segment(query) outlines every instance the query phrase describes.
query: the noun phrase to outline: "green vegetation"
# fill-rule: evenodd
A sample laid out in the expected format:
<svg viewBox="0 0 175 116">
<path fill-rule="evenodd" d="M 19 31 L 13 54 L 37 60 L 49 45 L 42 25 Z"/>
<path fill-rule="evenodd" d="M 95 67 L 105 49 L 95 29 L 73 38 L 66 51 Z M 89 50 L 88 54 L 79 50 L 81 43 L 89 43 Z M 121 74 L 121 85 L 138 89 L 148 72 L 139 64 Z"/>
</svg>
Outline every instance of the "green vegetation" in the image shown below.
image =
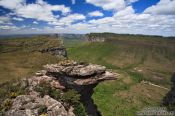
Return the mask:
<svg viewBox="0 0 175 116">
<path fill-rule="evenodd" d="M 170 86 L 170 78 L 172 75 L 175 68 L 175 40 L 171 38 L 164 38 L 157 36 L 117 35 L 115 34 L 105 33 L 103 34 L 91 34 L 88 36 L 96 37 L 100 37 L 107 38 L 104 43 L 90 42 L 79 42 L 72 44 L 66 43 L 68 52 L 69 58 L 75 60 L 89 62 L 104 65 L 108 68 L 120 74 L 117 81 L 110 81 L 101 83 L 96 87 L 94 91 L 93 98 L 101 113 L 105 116 L 126 116 L 133 116 L 137 114 L 135 113 L 145 107 L 156 106 L 160 106 L 163 98 L 168 91 L 168 90 L 153 86 L 148 84 L 144 84 L 141 80 L 149 81 L 155 84 L 169 88 Z"/>
<path fill-rule="evenodd" d="M 65 91 L 64 92 L 58 89 L 55 89 L 50 86 L 50 84 L 44 81 L 40 83 L 39 86 L 38 86 L 34 89 L 39 92 L 42 98 L 44 95 L 48 95 L 57 100 L 63 103 L 64 107 L 67 109 L 69 109 L 71 105 L 72 106 L 74 107 L 74 113 L 78 116 L 86 116 L 85 108 L 84 107 L 80 101 L 80 96 L 77 92 L 73 90 L 69 90 Z M 42 109 L 41 112 L 42 110 L 41 114 L 44 113 Z"/>
<path fill-rule="evenodd" d="M 29 77 L 35 73 L 36 71 L 41 70 L 43 65 L 50 63 L 56 63 L 60 61 L 60 58 L 58 58 L 47 53 L 40 53 L 39 50 L 51 47 L 57 47 L 61 46 L 59 40 L 54 38 L 55 37 L 40 36 L 36 36 L 38 37 L 27 38 L 7 39 L 0 39 L 0 80 L 1 78 L 0 84 L 9 80 L 22 78 Z"/>
<path fill-rule="evenodd" d="M 26 94 L 26 91 L 27 83 L 24 79 L 23 82 L 16 80 L 11 80 L 7 82 L 0 85 L 0 105 L 1 103 L 0 108 L 0 113 L 8 110 L 11 106 L 13 102 L 12 103 L 12 99 L 16 98 L 17 96 Z"/>
<path fill-rule="evenodd" d="M 69 58 L 74 60 L 90 62 L 99 64 L 104 65 L 108 68 L 119 70 L 125 72 L 135 72 L 142 73 L 144 78 L 147 80 L 154 82 L 157 84 L 161 84 L 167 86 L 170 84 L 169 80 L 175 67 L 175 52 L 174 39 L 154 39 L 150 38 L 144 39 L 140 38 L 140 42 L 138 37 L 136 40 L 132 37 L 131 39 L 127 38 L 123 38 L 123 40 L 118 40 L 117 36 L 116 38 L 109 36 L 112 38 L 107 39 L 106 42 L 102 43 L 78 43 L 71 46 L 67 46 L 67 47 Z"/>
<path fill-rule="evenodd" d="M 94 101 L 98 107 L 99 111 L 105 116 L 124 116 L 122 115 L 134 116 L 136 112 L 145 107 L 152 106 L 160 106 L 162 99 L 168 91 L 166 89 L 143 83 L 145 80 L 161 86 L 169 88 L 170 86 L 170 78 L 175 68 L 175 40 L 171 38 L 164 38 L 157 36 L 119 35 L 107 33 L 102 34 L 91 34 L 92 37 L 102 37 L 108 39 L 103 43 L 93 43 L 76 40 L 66 40 L 65 45 L 68 51 L 69 58 L 73 60 L 89 62 L 103 65 L 115 72 L 119 73 L 118 80 L 112 81 L 102 82 L 95 88 L 93 96 Z M 58 58 L 47 53 L 40 53 L 39 50 L 47 48 L 60 46 L 60 41 L 49 36 L 38 36 L 38 37 L 15 39 L 0 39 L 0 46 L 0 83 L 5 83 L 0 85 L 0 105 L 1 103 L 0 111 L 2 112 L 8 110 L 13 102 L 10 100 L 19 95 L 25 94 L 25 86 L 20 85 L 13 80 L 13 84 L 7 81 L 15 79 L 29 77 L 42 68 L 43 65 L 50 63 L 56 63 L 60 62 L 61 58 Z M 47 94 L 53 98 L 61 102 L 65 102 L 65 107 L 74 106 L 74 113 L 78 116 L 84 116 L 86 115 L 84 107 L 80 102 L 80 97 L 78 93 L 72 90 L 62 91 L 54 89 L 45 83 L 42 84 L 35 89 L 40 92 L 41 97 Z M 40 109 L 41 114 L 44 115 L 45 111 L 44 105 Z"/>
<path fill-rule="evenodd" d="M 46 114 L 47 112 L 47 107 L 44 105 L 43 105 L 39 107 L 38 112 L 39 115 Z"/>
</svg>

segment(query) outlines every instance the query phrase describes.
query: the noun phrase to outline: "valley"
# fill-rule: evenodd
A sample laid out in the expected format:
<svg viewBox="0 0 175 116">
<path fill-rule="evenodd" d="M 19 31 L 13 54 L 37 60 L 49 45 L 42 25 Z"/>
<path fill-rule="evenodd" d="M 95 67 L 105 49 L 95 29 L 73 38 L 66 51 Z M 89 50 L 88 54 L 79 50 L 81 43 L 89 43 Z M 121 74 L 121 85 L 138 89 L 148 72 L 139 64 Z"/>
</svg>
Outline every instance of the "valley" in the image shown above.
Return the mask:
<svg viewBox="0 0 175 116">
<path fill-rule="evenodd" d="M 1 39 L 0 42 L 0 78 L 2 83 L 23 78 L 30 77 L 35 74 L 35 72 L 42 69 L 43 65 L 58 63 L 67 59 L 80 62 L 98 64 L 107 67 L 107 71 L 112 71 L 118 74 L 117 80 L 108 81 L 102 82 L 92 88 L 89 94 L 82 93 L 81 100 L 85 101 L 89 98 L 89 103 L 85 103 L 93 106 L 96 110 L 89 109 L 89 111 L 95 112 L 99 111 L 102 116 L 112 116 L 116 115 L 123 116 L 123 115 L 134 116 L 139 111 L 146 107 L 161 106 L 164 98 L 171 88 L 171 78 L 174 72 L 175 66 L 175 39 L 166 37 L 154 36 L 132 35 L 123 35 L 108 33 L 93 33 L 88 35 L 78 35 L 78 40 L 75 35 L 64 35 L 60 38 L 64 39 L 64 46 L 62 40 L 58 40 L 59 37 L 54 35 L 35 36 L 30 38 L 17 38 Z M 103 36 L 103 41 L 98 40 Z M 59 57 L 60 55 L 64 56 Z"/>
</svg>

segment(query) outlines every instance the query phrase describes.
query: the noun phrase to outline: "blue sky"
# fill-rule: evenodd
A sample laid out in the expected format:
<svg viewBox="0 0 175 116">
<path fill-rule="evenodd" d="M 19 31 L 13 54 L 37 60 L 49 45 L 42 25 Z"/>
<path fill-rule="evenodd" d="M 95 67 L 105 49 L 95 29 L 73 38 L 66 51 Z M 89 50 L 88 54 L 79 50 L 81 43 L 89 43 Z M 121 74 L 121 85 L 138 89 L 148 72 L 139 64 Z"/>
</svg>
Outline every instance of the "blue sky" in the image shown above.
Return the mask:
<svg viewBox="0 0 175 116">
<path fill-rule="evenodd" d="M 79 33 L 102 32 L 110 32 L 118 33 L 137 34 L 159 35 L 168 36 L 175 36 L 175 0 L 0 0 L 0 34 L 21 34 L 44 33 Z"/>
</svg>

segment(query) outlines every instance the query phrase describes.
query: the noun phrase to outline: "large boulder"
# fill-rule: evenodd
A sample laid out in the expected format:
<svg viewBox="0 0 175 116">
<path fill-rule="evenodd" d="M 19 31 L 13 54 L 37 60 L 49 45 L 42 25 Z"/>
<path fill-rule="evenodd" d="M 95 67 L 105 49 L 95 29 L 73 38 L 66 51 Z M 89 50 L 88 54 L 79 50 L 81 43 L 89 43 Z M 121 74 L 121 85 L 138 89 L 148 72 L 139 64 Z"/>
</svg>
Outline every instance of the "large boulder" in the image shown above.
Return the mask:
<svg viewBox="0 0 175 116">
<path fill-rule="evenodd" d="M 41 107 L 45 106 L 46 110 L 46 112 L 45 112 L 47 116 L 59 116 L 57 115 L 64 116 L 75 116 L 71 107 L 70 110 L 67 111 L 62 104 L 58 101 L 54 99 L 47 95 L 46 94 L 43 98 L 35 96 L 29 95 L 21 95 L 15 98 L 13 103 L 11 109 L 4 114 L 7 116 L 40 116 L 39 111 Z M 42 112 L 41 113 L 42 115 Z"/>
</svg>

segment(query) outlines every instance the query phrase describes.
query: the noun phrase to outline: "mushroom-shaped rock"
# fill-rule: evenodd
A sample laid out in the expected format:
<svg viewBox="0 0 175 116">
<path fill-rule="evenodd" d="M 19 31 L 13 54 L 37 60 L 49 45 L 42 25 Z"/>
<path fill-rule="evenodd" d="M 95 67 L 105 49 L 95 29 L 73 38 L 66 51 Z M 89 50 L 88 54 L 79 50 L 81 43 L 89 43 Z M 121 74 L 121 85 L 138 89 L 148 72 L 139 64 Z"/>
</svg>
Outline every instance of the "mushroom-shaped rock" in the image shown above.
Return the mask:
<svg viewBox="0 0 175 116">
<path fill-rule="evenodd" d="M 50 65 L 46 65 L 44 66 L 45 70 L 49 72 L 54 73 L 64 74 L 69 76 L 80 77 L 90 76 L 96 74 L 100 74 L 105 72 L 106 68 L 103 66 L 93 64 L 85 65 L 78 65 L 80 64 L 75 65 L 75 64 L 67 66 L 56 64 L 52 64 Z"/>
</svg>

